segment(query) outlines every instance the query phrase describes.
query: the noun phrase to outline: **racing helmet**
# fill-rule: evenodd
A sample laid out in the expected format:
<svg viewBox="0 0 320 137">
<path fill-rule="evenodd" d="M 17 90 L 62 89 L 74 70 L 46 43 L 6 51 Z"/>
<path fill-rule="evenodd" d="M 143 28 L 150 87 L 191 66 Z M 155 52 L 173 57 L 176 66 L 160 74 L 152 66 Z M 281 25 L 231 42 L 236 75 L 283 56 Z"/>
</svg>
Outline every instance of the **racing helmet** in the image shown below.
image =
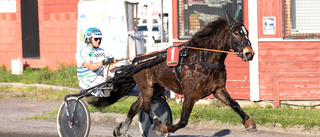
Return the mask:
<svg viewBox="0 0 320 137">
<path fill-rule="evenodd" d="M 84 32 L 84 37 L 85 43 L 91 43 L 92 42 L 90 38 L 92 37 L 95 38 L 102 38 L 103 37 L 102 32 L 98 29 L 94 27 L 87 29 L 85 33 Z M 89 40 L 86 39 L 89 38 Z"/>
</svg>

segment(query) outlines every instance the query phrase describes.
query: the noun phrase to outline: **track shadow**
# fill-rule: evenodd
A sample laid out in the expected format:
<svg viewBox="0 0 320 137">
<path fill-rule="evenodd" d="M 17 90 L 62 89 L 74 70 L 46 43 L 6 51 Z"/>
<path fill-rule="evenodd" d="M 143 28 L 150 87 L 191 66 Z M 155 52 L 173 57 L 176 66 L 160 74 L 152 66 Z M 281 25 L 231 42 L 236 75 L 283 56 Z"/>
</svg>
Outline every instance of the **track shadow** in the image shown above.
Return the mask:
<svg viewBox="0 0 320 137">
<path fill-rule="evenodd" d="M 230 134 L 231 131 L 228 129 L 224 129 L 214 134 L 213 137 L 222 137 L 227 135 Z"/>
<path fill-rule="evenodd" d="M 231 131 L 228 129 L 223 129 L 223 130 L 216 132 L 214 135 L 210 136 L 196 135 L 170 135 L 170 137 L 223 137 L 229 134 L 230 134 Z"/>
</svg>

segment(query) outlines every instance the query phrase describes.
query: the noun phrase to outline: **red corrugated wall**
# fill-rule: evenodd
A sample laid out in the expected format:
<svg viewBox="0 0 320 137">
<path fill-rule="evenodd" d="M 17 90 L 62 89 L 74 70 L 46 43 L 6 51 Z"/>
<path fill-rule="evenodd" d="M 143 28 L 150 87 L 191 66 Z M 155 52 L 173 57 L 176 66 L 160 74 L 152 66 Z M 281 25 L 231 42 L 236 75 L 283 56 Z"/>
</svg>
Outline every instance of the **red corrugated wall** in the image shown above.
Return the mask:
<svg viewBox="0 0 320 137">
<path fill-rule="evenodd" d="M 268 1 L 262 0 L 258 0 L 258 15 L 259 49 L 259 74 L 260 100 L 274 100 L 274 90 L 277 90 L 280 98 L 280 100 L 320 100 L 320 42 L 315 39 L 282 39 L 283 37 L 282 4 L 282 0 L 274 0 Z M 263 17 L 276 17 L 276 35 L 263 35 L 263 23 L 262 21 Z M 279 86 L 275 88 L 273 82 L 277 78 L 279 82 Z"/>
<path fill-rule="evenodd" d="M 40 36 L 41 50 L 43 54 L 40 55 L 46 60 L 46 65 L 53 67 L 61 63 L 68 64 L 75 64 L 75 57 L 76 49 L 77 42 L 76 44 L 77 24 L 77 13 L 78 9 L 77 5 L 80 0 L 49 0 L 51 1 L 45 0 L 39 0 L 39 8 L 40 18 L 39 22 L 40 26 Z M 41 10 L 41 6 L 43 7 Z"/>
<path fill-rule="evenodd" d="M 14 13 L 0 13 L 0 62 L 1 66 L 3 64 L 7 66 L 8 67 L 11 63 L 11 59 L 17 59 L 18 57 L 22 57 L 22 47 L 17 45 L 21 45 L 21 32 L 17 31 L 19 30 L 19 27 L 21 31 L 21 26 L 19 25 L 19 21 L 16 21 L 17 18 L 20 18 L 20 14 Z"/>
<path fill-rule="evenodd" d="M 51 68 L 55 68 L 62 64 L 75 64 L 75 59 L 74 55 L 76 51 L 76 40 L 77 18 L 77 5 L 80 0 L 38 0 L 39 27 L 40 47 L 40 59 L 22 59 L 22 49 L 21 26 L 21 21 L 20 0 L 16 0 L 17 8 L 17 13 L 0 13 L 0 64 L 6 66 L 9 70 L 11 67 L 11 60 L 21 58 L 24 64 L 28 65 L 34 68 L 41 68 L 47 66 Z"/>
<path fill-rule="evenodd" d="M 273 100 L 273 89 L 278 88 L 281 101 L 282 100 L 297 100 L 316 99 L 320 99 L 320 42 L 315 42 L 290 41 L 286 42 L 259 42 L 259 62 L 260 84 L 260 98 L 263 100 Z M 273 87 L 272 81 L 276 78 L 279 80 L 279 87 Z"/>
</svg>

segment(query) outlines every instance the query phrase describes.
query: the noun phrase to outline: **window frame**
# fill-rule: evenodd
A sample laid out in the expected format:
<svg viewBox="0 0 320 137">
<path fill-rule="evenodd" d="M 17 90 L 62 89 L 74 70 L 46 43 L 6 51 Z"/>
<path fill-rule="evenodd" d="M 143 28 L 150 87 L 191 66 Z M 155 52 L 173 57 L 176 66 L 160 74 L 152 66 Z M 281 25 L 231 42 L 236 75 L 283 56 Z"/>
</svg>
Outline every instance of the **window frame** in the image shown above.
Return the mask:
<svg viewBox="0 0 320 137">
<path fill-rule="evenodd" d="M 292 1 L 294 0 L 282 0 L 283 16 L 283 38 L 286 39 L 315 39 L 320 38 L 320 32 L 316 33 L 314 33 L 294 32 L 292 28 L 293 23 L 292 19 L 293 15 L 292 6 Z"/>
<path fill-rule="evenodd" d="M 191 38 L 194 34 L 184 35 L 188 32 L 182 31 L 187 29 L 190 33 L 191 29 L 190 23 L 191 24 L 192 24 L 189 16 L 193 14 L 184 13 L 186 5 L 187 6 L 189 6 L 189 4 L 184 4 L 187 3 L 190 1 L 194 1 L 197 2 L 192 4 L 194 4 L 207 5 L 200 2 L 199 4 L 197 1 L 202 1 L 200 0 L 177 0 L 178 18 L 177 17 L 178 27 L 177 26 L 178 34 L 178 39 L 183 40 L 187 40 Z M 233 8 L 230 6 L 225 7 L 230 16 L 235 16 L 235 14 L 231 14 L 234 13 L 238 12 L 241 10 L 242 12 L 243 13 L 243 9 L 244 5 L 243 0 L 233 0 L 232 3 L 236 2 L 236 4 L 241 4 L 241 7 L 238 7 L 239 5 L 233 5 L 232 4 Z M 199 29 L 193 32 L 196 33 L 202 27 L 206 25 L 206 24 L 202 25 L 199 25 Z M 220 17 L 216 14 L 205 14 L 211 16 L 217 15 L 216 17 Z M 223 14 L 219 16 L 223 17 L 223 19 L 225 15 L 224 14 L 224 12 L 219 12 Z M 234 7 L 236 7 L 238 8 L 236 9 Z M 202 0 L 203 3 L 204 0 Z M 242 15 L 243 18 L 243 14 L 242 13 Z M 212 19 L 214 19 L 213 16 Z M 209 3 L 208 5 L 210 5 Z M 223 5 L 222 3 L 221 5 Z M 201 13 L 200 11 L 199 13 Z M 232 13 L 230 13 L 231 11 Z M 243 23 L 243 20 L 242 21 Z M 186 26 L 188 27 L 185 27 Z M 194 31 L 194 28 L 193 29 Z"/>
</svg>

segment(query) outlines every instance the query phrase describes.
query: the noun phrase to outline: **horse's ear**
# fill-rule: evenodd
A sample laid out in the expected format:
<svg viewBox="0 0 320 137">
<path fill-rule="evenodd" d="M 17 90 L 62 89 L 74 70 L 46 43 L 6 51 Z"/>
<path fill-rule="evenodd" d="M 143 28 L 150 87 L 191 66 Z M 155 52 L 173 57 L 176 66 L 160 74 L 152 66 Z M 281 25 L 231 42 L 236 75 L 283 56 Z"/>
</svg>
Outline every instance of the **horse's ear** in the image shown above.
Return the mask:
<svg viewBox="0 0 320 137">
<path fill-rule="evenodd" d="M 225 14 L 228 24 L 232 24 L 234 21 L 234 20 L 226 11 Z"/>
<path fill-rule="evenodd" d="M 243 22 L 243 10 L 240 10 L 237 15 L 236 20 L 240 22 Z"/>
</svg>

